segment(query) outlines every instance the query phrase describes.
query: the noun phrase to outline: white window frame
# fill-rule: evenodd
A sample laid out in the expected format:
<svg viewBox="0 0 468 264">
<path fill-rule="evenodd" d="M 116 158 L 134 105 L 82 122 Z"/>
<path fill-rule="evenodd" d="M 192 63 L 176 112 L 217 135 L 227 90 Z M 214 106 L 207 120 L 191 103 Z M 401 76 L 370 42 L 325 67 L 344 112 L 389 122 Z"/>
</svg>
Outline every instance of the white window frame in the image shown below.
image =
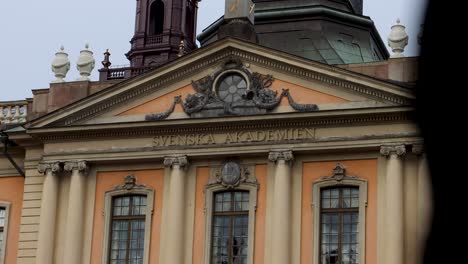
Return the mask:
<svg viewBox="0 0 468 264">
<path fill-rule="evenodd" d="M 7 202 L 0 201 L 0 208 L 4 208 L 5 210 L 5 219 L 3 235 L 3 242 L 1 246 L 0 263 L 0 264 L 4 264 L 5 262 L 6 253 L 7 247 L 8 233 L 9 217 L 10 213 L 11 203 Z"/>
<path fill-rule="evenodd" d="M 257 182 L 254 175 L 249 174 L 249 178 L 245 179 L 236 186 L 237 187 L 223 185 L 220 181 L 211 181 L 205 188 L 205 241 L 204 264 L 211 264 L 211 249 L 212 231 L 213 209 L 213 202 L 214 194 L 218 192 L 231 191 L 248 191 L 249 193 L 248 238 L 247 264 L 253 264 L 254 258 L 255 219 L 255 215 L 257 206 L 257 200 L 259 184 Z M 254 169 L 249 169 L 250 171 L 254 171 Z"/>
<path fill-rule="evenodd" d="M 365 232 L 366 226 L 366 217 L 367 197 L 368 193 L 367 186 L 367 180 L 365 179 L 354 176 L 347 176 L 343 166 L 338 163 L 333 176 L 323 177 L 313 183 L 312 188 L 312 199 L 313 221 L 313 264 L 320 264 L 320 226 L 321 204 L 321 190 L 330 187 L 335 187 L 350 186 L 359 188 L 359 209 L 358 240 L 359 255 L 358 259 L 360 264 L 365 264 L 365 246 L 366 236 Z M 343 173 L 337 173 L 337 169 Z"/>
<path fill-rule="evenodd" d="M 112 215 L 112 204 L 113 198 L 118 196 L 135 195 L 145 195 L 147 202 L 146 209 L 145 228 L 144 245 L 143 260 L 143 264 L 149 264 L 149 259 L 151 232 L 151 227 L 154 203 L 154 190 L 149 189 L 142 185 L 126 185 L 118 186 L 112 190 L 105 193 L 105 204 L 103 213 L 104 217 L 103 242 L 102 259 L 103 264 L 109 264 L 109 256 L 110 238 Z M 130 177 L 133 175 L 128 175 L 126 181 Z"/>
</svg>

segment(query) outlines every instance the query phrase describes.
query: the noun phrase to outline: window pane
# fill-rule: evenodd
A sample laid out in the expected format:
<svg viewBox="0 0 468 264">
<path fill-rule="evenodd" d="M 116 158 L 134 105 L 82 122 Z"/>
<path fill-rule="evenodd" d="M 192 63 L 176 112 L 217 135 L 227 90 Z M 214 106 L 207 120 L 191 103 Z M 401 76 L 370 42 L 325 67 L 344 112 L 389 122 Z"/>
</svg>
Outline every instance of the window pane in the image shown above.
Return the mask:
<svg viewBox="0 0 468 264">
<path fill-rule="evenodd" d="M 325 264 L 338 263 L 343 264 L 348 263 L 353 264 L 357 264 L 358 234 L 358 230 L 359 188 L 349 187 L 335 188 L 326 189 L 321 191 L 321 203 L 322 207 L 320 221 L 320 263 Z"/>
<path fill-rule="evenodd" d="M 2 254 L 2 250 L 3 240 L 3 230 L 0 230 L 0 256 Z"/>
<path fill-rule="evenodd" d="M 113 199 L 113 217 L 111 225 L 110 256 L 110 263 L 124 264 L 135 263 L 139 264 L 143 262 L 144 239 L 146 208 L 146 196 L 136 195 L 134 196 L 127 196 L 117 197 Z"/>
<path fill-rule="evenodd" d="M 5 221 L 5 217 L 6 213 L 5 208 L 0 208 L 0 227 L 4 227 Z"/>
<path fill-rule="evenodd" d="M 248 216 L 249 194 L 248 192 L 225 192 L 221 193 L 216 193 L 214 199 L 214 205 L 215 209 L 212 222 L 211 255 L 211 263 L 230 264 L 247 263 L 248 241 Z"/>
</svg>

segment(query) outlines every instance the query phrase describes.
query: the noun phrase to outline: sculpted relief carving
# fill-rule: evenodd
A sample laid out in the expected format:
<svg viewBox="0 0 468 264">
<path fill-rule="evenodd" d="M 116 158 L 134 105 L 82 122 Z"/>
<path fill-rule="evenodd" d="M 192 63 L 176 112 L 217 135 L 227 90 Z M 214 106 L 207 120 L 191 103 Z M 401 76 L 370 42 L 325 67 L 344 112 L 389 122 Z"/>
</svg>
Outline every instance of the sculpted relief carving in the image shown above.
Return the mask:
<svg viewBox="0 0 468 264">
<path fill-rule="evenodd" d="M 304 112 L 317 111 L 318 107 L 314 104 L 298 104 L 292 97 L 288 89 L 283 89 L 280 95 L 275 91 L 270 89 L 274 79 L 271 75 L 263 75 L 259 73 L 252 72 L 238 60 L 228 60 L 222 69 L 212 75 L 207 76 L 197 81 L 192 81 L 192 86 L 195 91 L 195 94 L 189 94 L 184 101 L 180 96 L 176 96 L 172 105 L 166 112 L 147 115 L 146 120 L 150 121 L 166 119 L 173 112 L 177 104 L 181 105 L 185 113 L 191 117 L 203 117 L 232 116 L 260 114 L 264 114 L 278 107 L 283 97 L 287 98 L 290 105 L 296 111 Z"/>
<path fill-rule="evenodd" d="M 235 188 L 244 183 L 258 184 L 255 176 L 250 172 L 254 170 L 254 166 L 243 165 L 236 161 L 228 160 L 223 163 L 220 167 L 212 169 L 212 173 L 209 181 L 207 186 L 218 185 L 222 185 L 224 188 L 231 189 Z"/>
</svg>

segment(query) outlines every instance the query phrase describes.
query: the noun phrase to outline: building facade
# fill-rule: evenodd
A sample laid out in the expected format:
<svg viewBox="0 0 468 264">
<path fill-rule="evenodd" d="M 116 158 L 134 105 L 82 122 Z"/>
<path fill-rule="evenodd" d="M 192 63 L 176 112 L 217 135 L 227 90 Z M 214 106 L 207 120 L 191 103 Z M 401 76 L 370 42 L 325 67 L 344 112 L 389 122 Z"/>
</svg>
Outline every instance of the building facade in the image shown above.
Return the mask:
<svg viewBox="0 0 468 264">
<path fill-rule="evenodd" d="M 416 58 L 391 58 L 382 48 L 382 41 L 362 14 L 362 1 L 226 1 L 226 16 L 198 36 L 202 47 L 195 47 L 194 33 L 197 5 L 195 1 L 141 1 L 137 2 L 137 23 L 129 58 L 133 65 L 119 71 L 128 73 L 119 76 L 104 60 L 100 81 L 59 82 L 51 84 L 49 89 L 33 90 L 34 98 L 23 101 L 0 103 L 3 153 L 0 157 L 0 264 L 55 263 L 79 264 L 116 263 L 246 264 L 419 263 L 431 209 L 429 177 L 421 135 L 413 119 L 415 94 L 411 88 L 416 79 Z M 292 42 L 302 38 L 308 25 L 317 30 L 311 35 L 312 44 L 282 45 L 278 42 L 286 32 Z M 277 14 L 286 4 L 289 11 Z M 146 42 L 162 37 L 161 43 Z M 291 35 L 282 29 L 291 26 Z M 351 36 L 349 46 L 344 35 Z"/>
</svg>

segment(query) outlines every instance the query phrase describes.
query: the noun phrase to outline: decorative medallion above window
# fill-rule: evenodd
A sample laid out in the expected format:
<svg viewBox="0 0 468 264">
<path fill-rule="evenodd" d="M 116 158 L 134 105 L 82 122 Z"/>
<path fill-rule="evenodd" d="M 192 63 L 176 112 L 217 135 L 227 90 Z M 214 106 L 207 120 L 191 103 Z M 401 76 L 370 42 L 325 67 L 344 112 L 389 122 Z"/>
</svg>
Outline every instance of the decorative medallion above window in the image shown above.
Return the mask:
<svg viewBox="0 0 468 264">
<path fill-rule="evenodd" d="M 208 184 L 209 185 L 221 185 L 225 188 L 230 189 L 238 187 L 241 183 L 248 183 L 257 184 L 255 177 L 251 174 L 252 168 L 248 166 L 242 166 L 236 161 L 229 160 L 223 163 L 222 166 L 215 170 Z"/>
<path fill-rule="evenodd" d="M 294 101 L 288 89 L 284 89 L 279 96 L 276 91 L 270 89 L 274 79 L 271 75 L 263 75 L 257 72 L 253 72 L 239 60 L 228 60 L 221 69 L 212 75 L 207 76 L 197 81 L 192 81 L 192 86 L 196 92 L 195 94 L 189 94 L 184 101 L 180 96 L 176 96 L 172 105 L 166 112 L 157 114 L 150 114 L 146 116 L 146 120 L 151 121 L 166 119 L 174 111 L 176 104 L 180 104 L 186 114 L 192 117 L 208 117 L 231 116 L 265 114 L 273 110 L 278 107 L 283 97 L 287 97 L 290 106 L 296 111 L 305 112 L 317 111 L 318 107 L 314 104 L 299 104 Z"/>
</svg>

